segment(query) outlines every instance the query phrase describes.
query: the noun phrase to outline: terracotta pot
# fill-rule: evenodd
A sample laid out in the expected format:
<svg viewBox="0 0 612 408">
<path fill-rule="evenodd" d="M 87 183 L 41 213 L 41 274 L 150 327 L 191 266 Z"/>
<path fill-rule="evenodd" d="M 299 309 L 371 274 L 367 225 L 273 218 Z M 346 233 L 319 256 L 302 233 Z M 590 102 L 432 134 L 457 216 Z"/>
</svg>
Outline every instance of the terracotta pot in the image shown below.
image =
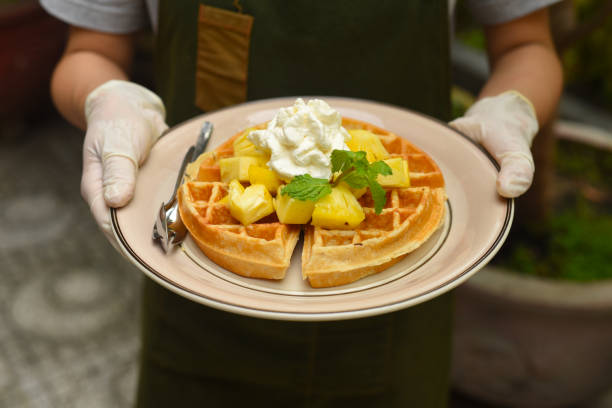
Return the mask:
<svg viewBox="0 0 612 408">
<path fill-rule="evenodd" d="M 479 400 L 500 406 L 543 408 L 573 406 L 594 398 L 612 385 L 612 281 L 600 281 L 593 283 L 578 283 L 550 280 L 489 268 L 482 271 L 456 290 L 456 306 L 453 366 L 453 383 L 457 390 Z"/>
<path fill-rule="evenodd" d="M 39 108 L 40 103 L 47 103 L 49 99 L 49 81 L 53 68 L 61 54 L 66 35 L 66 25 L 46 13 L 40 6 L 36 0 L 31 1 L 22 1 L 0 6 L 0 118 L 4 119 L 27 114 Z"/>
</svg>

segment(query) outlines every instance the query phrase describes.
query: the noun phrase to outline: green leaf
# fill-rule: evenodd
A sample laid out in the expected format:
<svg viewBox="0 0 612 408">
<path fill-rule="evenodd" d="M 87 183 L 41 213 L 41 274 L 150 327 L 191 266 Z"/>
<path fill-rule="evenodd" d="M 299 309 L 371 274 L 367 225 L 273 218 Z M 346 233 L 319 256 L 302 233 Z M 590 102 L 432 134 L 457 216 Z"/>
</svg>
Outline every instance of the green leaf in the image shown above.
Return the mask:
<svg viewBox="0 0 612 408">
<path fill-rule="evenodd" d="M 365 187 L 369 185 L 370 178 L 369 177 L 366 170 L 356 169 L 346 174 L 341 180 L 345 182 L 352 188 L 358 189 Z"/>
<path fill-rule="evenodd" d="M 365 160 L 367 164 L 366 152 L 362 151 L 354 152 L 346 150 L 333 150 L 331 157 L 332 171 L 333 173 L 346 171 L 355 166 L 355 164 Z"/>
<path fill-rule="evenodd" d="M 374 179 L 370 179 L 369 188 L 371 192 L 374 201 L 375 207 L 375 213 L 380 214 L 386 203 L 387 198 L 386 197 L 386 192 L 378 182 Z"/>
<path fill-rule="evenodd" d="M 392 169 L 383 161 L 378 161 L 370 164 L 367 160 L 366 152 L 362 151 L 355 152 L 343 150 L 334 150 L 331 157 L 332 167 L 332 172 L 342 172 L 336 180 L 335 185 L 345 181 L 351 188 L 360 189 L 358 188 L 369 187 L 374 201 L 376 214 L 380 214 L 386 203 L 386 192 L 376 180 L 379 174 L 388 175 L 392 174 Z"/>
<path fill-rule="evenodd" d="M 371 163 L 368 170 L 369 177 L 376 179 L 377 175 L 379 174 L 386 175 L 390 175 L 392 174 L 392 170 L 388 164 L 383 161 L 376 161 L 378 162 Z"/>
<path fill-rule="evenodd" d="M 299 175 L 293 178 L 290 183 L 283 187 L 281 191 L 281 195 L 288 195 L 293 198 L 303 201 L 316 201 L 332 192 L 328 179 L 313 178 L 308 174 L 303 175 Z"/>
</svg>

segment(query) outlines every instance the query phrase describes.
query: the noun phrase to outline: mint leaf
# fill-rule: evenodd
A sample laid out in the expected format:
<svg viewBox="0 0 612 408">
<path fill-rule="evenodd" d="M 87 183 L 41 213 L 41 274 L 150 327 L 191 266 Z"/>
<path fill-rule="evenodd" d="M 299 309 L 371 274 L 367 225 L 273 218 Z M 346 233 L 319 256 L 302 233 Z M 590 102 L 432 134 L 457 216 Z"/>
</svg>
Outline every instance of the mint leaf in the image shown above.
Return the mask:
<svg viewBox="0 0 612 408">
<path fill-rule="evenodd" d="M 345 182 L 352 188 L 358 189 L 365 187 L 369 185 L 369 177 L 366 170 L 362 169 L 355 169 L 345 175 L 341 180 Z"/>
<path fill-rule="evenodd" d="M 308 174 L 303 175 L 299 175 L 293 178 L 290 183 L 284 186 L 281 191 L 281 195 L 288 195 L 293 198 L 303 201 L 316 201 L 332 192 L 328 179 L 313 178 Z"/>
<path fill-rule="evenodd" d="M 367 164 L 366 152 L 362 151 L 354 152 L 346 150 L 333 150 L 331 155 L 332 173 L 341 172 L 348 170 L 352 167 L 354 167 L 356 163 L 361 162 L 365 160 Z"/>
<path fill-rule="evenodd" d="M 383 161 L 378 161 L 370 164 L 367 170 L 369 183 L 368 186 L 371 192 L 374 201 L 376 214 L 380 214 L 386 203 L 386 192 L 383 188 L 377 181 L 377 177 L 379 174 L 386 175 L 392 175 L 392 170 L 388 164 Z"/>
<path fill-rule="evenodd" d="M 390 175 L 392 174 L 392 170 L 388 164 L 383 161 L 376 161 L 378 162 L 371 163 L 369 166 L 368 170 L 368 174 L 370 178 L 376 179 L 377 175 L 379 174 L 386 175 Z"/>
<path fill-rule="evenodd" d="M 367 186 L 370 190 L 374 201 L 376 214 L 380 214 L 386 203 L 386 192 L 380 184 L 376 181 L 378 174 L 388 175 L 392 174 L 392 169 L 383 161 L 379 161 L 372 163 L 368 162 L 366 152 L 362 151 L 355 152 L 343 150 L 334 150 L 331 156 L 332 168 L 332 172 L 342 172 L 336 179 L 334 186 L 344 181 L 352 188 L 359 189 Z"/>
<path fill-rule="evenodd" d="M 334 187 L 342 182 L 346 182 L 351 188 L 359 189 L 365 187 L 369 187 L 374 201 L 376 214 L 380 214 L 386 203 L 386 192 L 376 180 L 379 174 L 388 175 L 393 174 L 391 169 L 383 160 L 372 163 L 367 162 L 366 152 L 362 151 L 355 152 L 344 150 L 334 150 L 331 155 L 332 173 L 341 173 L 334 183 Z M 314 178 L 308 174 L 295 176 L 291 182 L 282 188 L 281 194 L 303 201 L 316 201 L 332 192 L 332 186 L 327 179 Z"/>
<path fill-rule="evenodd" d="M 387 200 L 386 196 L 386 192 L 380 184 L 374 179 L 370 179 L 369 185 L 368 186 L 372 195 L 374 201 L 375 207 L 375 213 L 380 214 L 385 205 Z"/>
</svg>

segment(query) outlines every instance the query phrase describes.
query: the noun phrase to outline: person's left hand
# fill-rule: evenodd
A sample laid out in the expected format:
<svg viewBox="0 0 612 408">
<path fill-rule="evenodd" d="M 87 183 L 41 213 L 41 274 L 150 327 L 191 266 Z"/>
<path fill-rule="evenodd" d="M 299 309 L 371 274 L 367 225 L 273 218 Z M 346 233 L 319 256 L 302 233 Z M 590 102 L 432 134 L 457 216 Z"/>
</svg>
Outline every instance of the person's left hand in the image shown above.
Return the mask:
<svg viewBox="0 0 612 408">
<path fill-rule="evenodd" d="M 510 198 L 516 197 L 527 191 L 532 182 L 535 168 L 530 148 L 533 139 L 538 131 L 538 123 L 533 105 L 522 95 L 515 91 L 508 91 L 494 97 L 483 98 L 475 103 L 462 117 L 450 122 L 451 126 L 462 132 L 483 146 L 497 161 L 501 167 L 497 180 L 497 191 L 502 196 Z"/>
</svg>

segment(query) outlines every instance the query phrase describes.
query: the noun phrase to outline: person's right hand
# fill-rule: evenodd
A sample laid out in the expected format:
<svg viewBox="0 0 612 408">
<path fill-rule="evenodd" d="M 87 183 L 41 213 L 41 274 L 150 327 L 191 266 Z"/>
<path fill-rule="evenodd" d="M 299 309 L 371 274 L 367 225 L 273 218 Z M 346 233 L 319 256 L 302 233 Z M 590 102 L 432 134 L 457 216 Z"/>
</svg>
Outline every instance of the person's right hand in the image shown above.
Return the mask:
<svg viewBox="0 0 612 408">
<path fill-rule="evenodd" d="M 87 202 L 96 221 L 112 244 L 115 240 L 111 231 L 109 207 L 121 207 L 127 204 L 133 196 L 137 170 L 147 156 L 152 146 L 167 127 L 165 123 L 165 108 L 160 98 L 148 89 L 131 82 L 116 80 L 111 80 L 94 89 L 88 96 L 85 103 L 85 112 L 87 123 L 87 130 L 83 150 L 83 170 L 81 182 L 81 194 Z"/>
</svg>

